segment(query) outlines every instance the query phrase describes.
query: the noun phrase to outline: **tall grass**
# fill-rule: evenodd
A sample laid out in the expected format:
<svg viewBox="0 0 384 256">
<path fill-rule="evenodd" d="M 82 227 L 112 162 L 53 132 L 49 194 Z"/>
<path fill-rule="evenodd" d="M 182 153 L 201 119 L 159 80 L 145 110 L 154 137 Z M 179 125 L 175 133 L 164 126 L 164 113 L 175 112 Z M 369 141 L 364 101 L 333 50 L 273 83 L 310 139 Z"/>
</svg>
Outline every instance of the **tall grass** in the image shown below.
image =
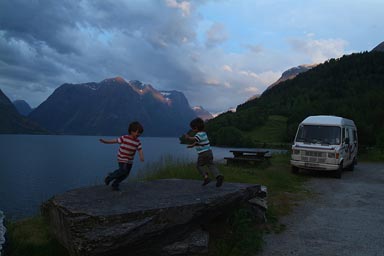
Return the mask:
<svg viewBox="0 0 384 256">
<path fill-rule="evenodd" d="M 41 216 L 38 216 L 23 220 L 17 222 L 7 223 L 8 233 L 6 252 L 6 255 L 15 256 L 46 256 L 50 255 L 61 256 L 67 256 L 69 255 L 66 249 L 59 244 L 53 237 L 49 231 L 47 225 L 44 220 Z"/>
<path fill-rule="evenodd" d="M 225 225 L 226 223 L 225 230 L 219 227 L 217 232 L 211 231 L 210 233 L 214 234 L 210 247 L 210 256 L 232 256 L 236 255 L 243 256 L 253 255 L 262 248 L 262 241 L 263 231 L 258 224 L 258 221 L 250 210 L 246 208 L 242 208 L 237 210 L 226 220 Z"/>
<path fill-rule="evenodd" d="M 196 169 L 195 164 L 185 159 L 180 158 L 176 158 L 170 155 L 164 155 L 159 161 L 145 166 L 146 170 L 139 172 L 138 177 L 137 175 L 138 180 L 151 180 L 172 178 L 187 179 L 201 179 L 201 178 Z"/>
</svg>

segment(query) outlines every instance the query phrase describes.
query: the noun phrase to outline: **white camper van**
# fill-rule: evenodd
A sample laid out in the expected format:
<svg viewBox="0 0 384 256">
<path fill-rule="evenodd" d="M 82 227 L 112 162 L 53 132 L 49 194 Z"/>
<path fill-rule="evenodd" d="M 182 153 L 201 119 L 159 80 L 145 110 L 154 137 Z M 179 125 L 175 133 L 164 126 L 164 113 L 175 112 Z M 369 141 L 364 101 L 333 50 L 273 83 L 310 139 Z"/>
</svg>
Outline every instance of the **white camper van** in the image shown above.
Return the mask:
<svg viewBox="0 0 384 256">
<path fill-rule="evenodd" d="M 304 119 L 299 125 L 292 147 L 291 162 L 292 172 L 297 173 L 300 169 L 317 170 L 332 171 L 336 178 L 341 178 L 342 170 L 344 169 L 353 171 L 354 166 L 357 162 L 358 140 L 357 133 L 357 129 L 353 121 L 342 117 L 320 115 L 318 116 L 310 116 Z"/>
</svg>

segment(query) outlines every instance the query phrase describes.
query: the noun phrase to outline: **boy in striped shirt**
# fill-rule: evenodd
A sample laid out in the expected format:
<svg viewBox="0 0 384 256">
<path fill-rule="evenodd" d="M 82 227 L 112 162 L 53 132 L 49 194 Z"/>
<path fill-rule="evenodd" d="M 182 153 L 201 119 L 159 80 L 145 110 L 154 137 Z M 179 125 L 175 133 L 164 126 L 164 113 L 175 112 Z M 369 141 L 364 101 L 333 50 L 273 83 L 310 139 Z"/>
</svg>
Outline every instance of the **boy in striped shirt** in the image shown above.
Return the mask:
<svg viewBox="0 0 384 256">
<path fill-rule="evenodd" d="M 119 185 L 123 180 L 127 178 L 132 168 L 134 158 L 136 151 L 138 151 L 140 159 L 143 163 L 144 159 L 141 142 L 138 138 L 142 133 L 143 129 L 142 125 L 138 122 L 132 122 L 129 126 L 128 131 L 129 135 L 124 135 L 116 139 L 108 140 L 104 139 L 100 139 L 100 142 L 107 144 L 113 144 L 117 143 L 120 144 L 117 157 L 118 161 L 119 168 L 113 172 L 107 175 L 104 180 L 107 187 L 111 181 L 113 181 L 112 186 L 113 191 L 119 191 Z"/>
<path fill-rule="evenodd" d="M 195 147 L 198 154 L 198 158 L 196 166 L 199 172 L 203 177 L 204 181 L 202 185 L 205 186 L 211 181 L 209 177 L 208 172 L 205 171 L 203 167 L 207 166 L 210 171 L 216 179 L 216 187 L 220 187 L 222 185 L 224 178 L 213 162 L 213 154 L 211 149 L 209 140 L 207 134 L 204 130 L 204 121 L 200 118 L 196 118 L 190 122 L 190 126 L 192 130 L 196 133 L 194 137 L 188 136 L 190 135 L 185 134 L 185 138 L 189 140 L 194 141 L 192 144 L 188 145 L 188 149 L 189 148 Z"/>
</svg>

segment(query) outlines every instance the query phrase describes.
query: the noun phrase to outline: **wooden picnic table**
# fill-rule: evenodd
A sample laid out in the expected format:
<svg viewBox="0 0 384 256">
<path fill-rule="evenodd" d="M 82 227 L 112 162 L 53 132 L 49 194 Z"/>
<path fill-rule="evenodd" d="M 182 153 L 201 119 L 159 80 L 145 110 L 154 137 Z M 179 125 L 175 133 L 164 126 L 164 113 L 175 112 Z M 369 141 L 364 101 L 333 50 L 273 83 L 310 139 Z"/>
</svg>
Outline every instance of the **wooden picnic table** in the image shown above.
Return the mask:
<svg viewBox="0 0 384 256">
<path fill-rule="evenodd" d="M 227 160 L 227 164 L 232 163 L 249 163 L 251 164 L 260 162 L 270 158 L 272 156 L 271 155 L 268 150 L 230 150 L 230 151 L 233 155 L 233 157 L 225 157 L 223 158 Z"/>
<path fill-rule="evenodd" d="M 234 157 L 250 156 L 255 157 L 265 157 L 266 154 L 269 153 L 269 150 L 230 150 L 231 153 L 233 153 Z"/>
</svg>

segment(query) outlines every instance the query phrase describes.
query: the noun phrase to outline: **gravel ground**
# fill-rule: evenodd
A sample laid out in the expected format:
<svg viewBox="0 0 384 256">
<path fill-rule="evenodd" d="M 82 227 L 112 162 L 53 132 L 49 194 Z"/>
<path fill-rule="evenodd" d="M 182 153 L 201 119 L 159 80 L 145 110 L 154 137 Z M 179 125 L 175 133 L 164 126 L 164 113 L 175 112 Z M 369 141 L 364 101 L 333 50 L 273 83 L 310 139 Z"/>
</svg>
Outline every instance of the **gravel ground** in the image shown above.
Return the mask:
<svg viewBox="0 0 384 256">
<path fill-rule="evenodd" d="M 313 176 L 307 185 L 316 195 L 309 199 L 301 202 L 290 215 L 281 219 L 281 223 L 287 226 L 286 230 L 280 234 L 271 234 L 266 236 L 264 250 L 257 256 L 316 256 L 320 255 L 329 256 L 384 256 L 384 163 L 359 163 L 353 172 L 343 172 L 342 179 L 336 179 L 329 176 L 308 173 L 302 174 Z"/>
</svg>

